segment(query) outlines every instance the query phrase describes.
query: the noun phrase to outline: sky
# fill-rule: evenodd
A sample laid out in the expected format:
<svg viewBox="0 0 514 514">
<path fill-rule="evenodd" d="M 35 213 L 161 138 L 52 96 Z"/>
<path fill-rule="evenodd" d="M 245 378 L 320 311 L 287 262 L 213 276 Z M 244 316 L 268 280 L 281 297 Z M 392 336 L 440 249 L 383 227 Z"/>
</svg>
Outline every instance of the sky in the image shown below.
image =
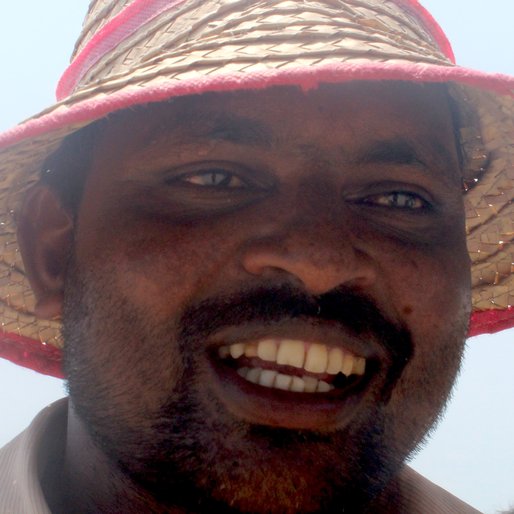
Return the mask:
<svg viewBox="0 0 514 514">
<path fill-rule="evenodd" d="M 410 464 L 421 473 L 486 514 L 494 514 L 514 504 L 514 374 L 512 370 L 514 359 L 514 329 L 498 334 L 469 339 L 464 365 L 451 402 L 441 423 L 428 442 Z M 87 0 L 28 0 L 24 2 L 4 2 L 0 18 L 0 132 L 53 103 L 55 84 L 66 66 L 88 4 Z M 507 0 L 423 0 L 423 4 L 437 19 L 450 38 L 459 64 L 487 71 L 514 74 L 514 56 L 512 22 L 514 18 L 514 1 Z M 62 381 L 42 376 L 0 360 L 0 447 L 24 428 L 41 408 L 65 394 Z"/>
</svg>

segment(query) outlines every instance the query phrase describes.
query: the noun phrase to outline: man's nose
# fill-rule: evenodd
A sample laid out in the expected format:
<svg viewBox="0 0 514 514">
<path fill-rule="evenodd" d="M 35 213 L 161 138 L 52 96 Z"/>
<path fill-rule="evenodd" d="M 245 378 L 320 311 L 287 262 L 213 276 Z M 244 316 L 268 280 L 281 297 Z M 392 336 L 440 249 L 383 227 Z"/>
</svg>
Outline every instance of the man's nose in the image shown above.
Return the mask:
<svg viewBox="0 0 514 514">
<path fill-rule="evenodd" d="M 242 265 L 247 272 L 267 279 L 289 281 L 315 295 L 320 295 L 340 286 L 364 289 L 372 285 L 376 278 L 376 268 L 373 259 L 362 249 L 349 232 L 338 224 L 304 220 L 303 222 L 295 222 L 277 232 L 248 242 L 243 252 Z"/>
</svg>

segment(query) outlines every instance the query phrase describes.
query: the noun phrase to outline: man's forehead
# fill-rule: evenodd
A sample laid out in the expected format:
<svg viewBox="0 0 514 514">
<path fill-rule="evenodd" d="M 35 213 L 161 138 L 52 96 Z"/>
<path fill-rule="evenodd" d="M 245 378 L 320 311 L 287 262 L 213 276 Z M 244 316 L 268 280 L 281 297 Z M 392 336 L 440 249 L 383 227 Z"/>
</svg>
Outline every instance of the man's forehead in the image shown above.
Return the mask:
<svg viewBox="0 0 514 514">
<path fill-rule="evenodd" d="M 288 119 L 303 114 L 308 118 L 317 118 L 320 113 L 322 118 L 355 121 L 355 114 L 362 114 L 365 110 L 374 112 L 381 111 L 397 116 L 419 104 L 420 109 L 424 109 L 428 103 L 436 101 L 438 110 L 450 113 L 448 102 L 449 96 L 445 86 L 440 84 L 415 84 L 404 82 L 383 82 L 379 83 L 354 81 L 341 84 L 322 84 L 316 89 L 304 91 L 296 87 L 277 87 L 261 90 L 211 93 L 175 98 L 167 102 L 147 105 L 115 114 L 110 119 L 115 122 L 119 119 L 122 126 L 129 120 L 132 126 L 136 126 L 142 137 L 154 138 L 168 132 L 177 133 L 189 133 L 199 137 L 220 138 L 246 138 L 265 147 L 271 145 L 276 137 L 276 127 L 289 120 L 282 117 L 272 118 L 275 112 L 286 105 L 290 109 Z M 349 114 L 346 118 L 341 118 L 341 114 Z"/>
</svg>

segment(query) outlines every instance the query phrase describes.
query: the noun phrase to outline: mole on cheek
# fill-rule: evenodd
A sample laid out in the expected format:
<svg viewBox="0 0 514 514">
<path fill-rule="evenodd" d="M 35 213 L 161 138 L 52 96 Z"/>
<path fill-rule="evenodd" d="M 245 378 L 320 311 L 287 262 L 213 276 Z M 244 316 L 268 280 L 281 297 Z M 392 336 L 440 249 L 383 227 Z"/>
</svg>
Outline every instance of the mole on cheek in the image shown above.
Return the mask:
<svg viewBox="0 0 514 514">
<path fill-rule="evenodd" d="M 404 315 L 408 315 L 412 314 L 413 310 L 414 309 L 410 306 L 408 305 L 404 307 L 403 308 L 402 310 Z"/>
</svg>

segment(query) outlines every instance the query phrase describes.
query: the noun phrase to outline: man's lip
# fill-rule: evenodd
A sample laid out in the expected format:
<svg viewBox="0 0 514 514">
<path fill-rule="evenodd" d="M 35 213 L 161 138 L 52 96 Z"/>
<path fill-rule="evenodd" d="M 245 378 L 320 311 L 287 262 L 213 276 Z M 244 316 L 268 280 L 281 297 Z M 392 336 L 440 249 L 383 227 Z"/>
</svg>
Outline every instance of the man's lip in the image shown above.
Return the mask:
<svg viewBox="0 0 514 514">
<path fill-rule="evenodd" d="M 235 370 L 226 365 L 219 359 L 210 359 L 212 378 L 211 383 L 216 394 L 222 403 L 233 416 L 249 423 L 292 429 L 314 430 L 321 431 L 338 429 L 349 423 L 358 410 L 360 404 L 373 376 L 370 372 L 360 379 L 356 384 L 341 391 L 335 390 L 328 393 L 299 393 L 269 388 L 254 384 L 239 376 Z"/>
<path fill-rule="evenodd" d="M 234 327 L 227 327 L 209 338 L 209 360 L 212 377 L 211 384 L 215 393 L 223 405 L 233 416 L 250 423 L 293 429 L 322 430 L 332 430 L 348 424 L 358 411 L 375 377 L 384 357 L 384 352 L 376 342 L 366 342 L 354 336 L 342 333 L 340 329 L 330 325 L 283 322 L 269 326 L 249 325 Z M 350 385 L 324 393 L 299 393 L 264 387 L 250 382 L 238 375 L 235 367 L 230 365 L 218 356 L 217 350 L 220 346 L 243 342 L 257 341 L 269 337 L 295 339 L 306 341 L 322 343 L 330 347 L 338 347 L 366 358 L 368 367 L 365 375 L 353 381 Z"/>
<path fill-rule="evenodd" d="M 266 338 L 295 339 L 313 343 L 321 343 L 331 347 L 338 347 L 369 360 L 389 362 L 390 357 L 383 346 L 378 344 L 373 336 L 359 336 L 346 332 L 336 323 L 321 322 L 305 318 L 291 321 L 287 320 L 265 324 L 257 322 L 225 327 L 211 334 L 207 342 L 208 350 L 212 351 L 220 346 L 261 340 Z"/>
</svg>

